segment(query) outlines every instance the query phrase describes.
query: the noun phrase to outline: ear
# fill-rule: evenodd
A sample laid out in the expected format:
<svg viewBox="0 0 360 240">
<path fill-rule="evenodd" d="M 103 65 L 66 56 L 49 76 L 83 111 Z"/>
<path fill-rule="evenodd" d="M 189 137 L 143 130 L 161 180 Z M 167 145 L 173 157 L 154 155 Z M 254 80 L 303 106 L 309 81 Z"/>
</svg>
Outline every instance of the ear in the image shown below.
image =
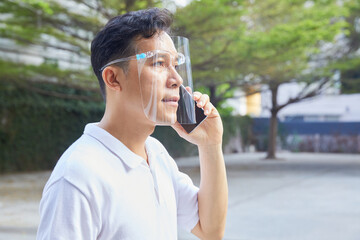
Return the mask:
<svg viewBox="0 0 360 240">
<path fill-rule="evenodd" d="M 121 82 L 120 80 L 125 78 L 125 75 L 122 69 L 118 67 L 108 66 L 110 67 L 105 68 L 102 73 L 102 77 L 104 81 L 104 82 L 109 89 L 116 91 L 121 91 L 122 89 Z"/>
</svg>

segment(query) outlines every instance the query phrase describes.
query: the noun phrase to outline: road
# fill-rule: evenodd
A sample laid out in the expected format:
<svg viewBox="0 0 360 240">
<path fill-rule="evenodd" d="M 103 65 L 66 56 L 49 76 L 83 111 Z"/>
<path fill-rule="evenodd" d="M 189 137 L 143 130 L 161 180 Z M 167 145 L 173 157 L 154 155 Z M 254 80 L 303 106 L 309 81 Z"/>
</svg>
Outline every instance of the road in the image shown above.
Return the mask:
<svg viewBox="0 0 360 240">
<path fill-rule="evenodd" d="M 232 240 L 360 240 L 360 155 L 338 154 L 279 153 L 280 160 L 263 160 L 264 153 L 244 153 L 225 156 L 229 187 L 229 205 L 225 235 L 224 239 Z M 41 195 L 42 189 L 51 172 L 42 172 L 19 174 L 9 174 L 0 176 L 0 240 L 20 240 L 35 239 L 37 225 L 39 221 L 38 206 Z M 198 158 L 185 158 L 177 160 L 180 169 L 190 175 L 196 185 L 200 182 Z M 198 239 L 190 234 L 180 231 L 179 240 Z"/>
</svg>

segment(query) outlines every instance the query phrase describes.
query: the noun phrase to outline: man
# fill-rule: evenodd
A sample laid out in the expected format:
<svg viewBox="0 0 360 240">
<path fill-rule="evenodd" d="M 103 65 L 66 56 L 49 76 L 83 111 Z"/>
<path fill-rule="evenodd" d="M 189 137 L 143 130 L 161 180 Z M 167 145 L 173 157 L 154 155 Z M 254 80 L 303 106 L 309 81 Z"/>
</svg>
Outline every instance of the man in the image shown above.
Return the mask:
<svg viewBox="0 0 360 240">
<path fill-rule="evenodd" d="M 194 130 L 188 134 L 176 119 L 179 96 L 179 89 L 183 82 L 176 70 L 180 54 L 176 50 L 173 42 L 168 34 L 172 19 L 168 10 L 152 9 L 131 12 L 114 18 L 100 31 L 92 42 L 91 51 L 92 67 L 99 81 L 101 90 L 106 102 L 106 109 L 103 117 L 99 123 L 88 124 L 85 128 L 84 133 L 61 157 L 45 187 L 40 205 L 41 220 L 38 231 L 37 239 L 82 239 L 86 240 L 99 239 L 165 239 L 177 239 L 177 227 L 190 231 L 201 239 L 221 239 L 224 233 L 228 193 L 225 167 L 222 152 L 222 123 L 218 112 L 210 102 L 207 95 L 194 91 L 193 97 L 198 107 L 203 108 L 207 118 Z M 188 176 L 178 171 L 176 164 L 161 144 L 150 135 L 158 124 L 171 125 L 181 137 L 198 146 L 200 162 L 201 178 L 200 188 L 195 187 Z M 141 65 L 141 58 L 145 59 Z"/>
</svg>

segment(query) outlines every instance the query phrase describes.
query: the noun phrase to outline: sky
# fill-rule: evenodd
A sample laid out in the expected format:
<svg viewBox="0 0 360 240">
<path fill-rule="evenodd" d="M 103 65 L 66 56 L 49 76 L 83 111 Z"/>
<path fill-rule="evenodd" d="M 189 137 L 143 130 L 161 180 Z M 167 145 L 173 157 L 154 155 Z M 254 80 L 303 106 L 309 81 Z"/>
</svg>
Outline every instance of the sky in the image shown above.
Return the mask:
<svg viewBox="0 0 360 240">
<path fill-rule="evenodd" d="M 184 6 L 188 4 L 191 0 L 175 0 L 176 4 L 180 6 Z"/>
<path fill-rule="evenodd" d="M 163 3 L 163 7 L 164 7 L 171 11 L 171 12 L 175 12 L 176 10 L 176 6 L 184 7 L 185 6 L 193 0 L 164 0 L 162 1 Z"/>
</svg>

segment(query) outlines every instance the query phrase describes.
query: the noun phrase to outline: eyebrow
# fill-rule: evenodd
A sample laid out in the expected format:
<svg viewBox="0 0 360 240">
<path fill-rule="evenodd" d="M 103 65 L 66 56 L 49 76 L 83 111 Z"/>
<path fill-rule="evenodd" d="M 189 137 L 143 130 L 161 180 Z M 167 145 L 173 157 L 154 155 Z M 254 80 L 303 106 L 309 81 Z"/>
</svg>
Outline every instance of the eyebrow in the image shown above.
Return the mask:
<svg viewBox="0 0 360 240">
<path fill-rule="evenodd" d="M 163 49 L 158 49 L 161 51 L 163 51 L 169 53 L 170 55 L 178 57 L 179 55 L 180 54 L 176 51 L 171 51 Z"/>
<path fill-rule="evenodd" d="M 166 57 L 166 55 L 162 53 L 158 53 L 158 57 L 164 57 L 162 58 Z"/>
</svg>

